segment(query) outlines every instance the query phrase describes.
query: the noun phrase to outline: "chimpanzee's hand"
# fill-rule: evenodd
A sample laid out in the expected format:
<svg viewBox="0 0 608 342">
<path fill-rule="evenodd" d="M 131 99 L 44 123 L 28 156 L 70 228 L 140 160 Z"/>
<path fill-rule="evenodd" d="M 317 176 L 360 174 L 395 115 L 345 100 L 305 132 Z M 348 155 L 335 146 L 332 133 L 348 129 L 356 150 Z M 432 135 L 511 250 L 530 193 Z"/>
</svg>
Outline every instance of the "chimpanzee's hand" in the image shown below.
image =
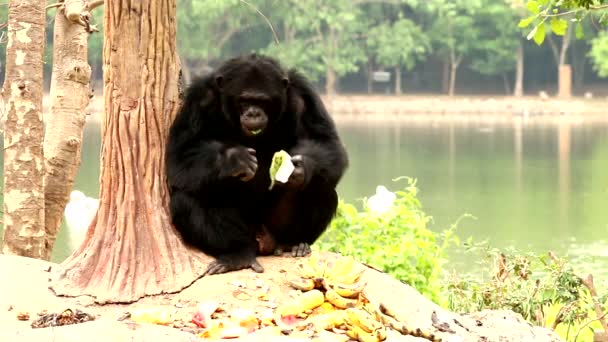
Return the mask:
<svg viewBox="0 0 608 342">
<path fill-rule="evenodd" d="M 308 184 L 312 176 L 312 172 L 313 162 L 310 158 L 299 155 L 293 155 L 291 160 L 295 167 L 286 184 L 289 188 L 298 189 L 304 187 Z"/>
<path fill-rule="evenodd" d="M 254 177 L 257 170 L 258 164 L 255 150 L 251 148 L 247 148 L 243 146 L 236 147 L 232 147 L 226 150 L 223 160 L 225 161 L 222 167 L 220 176 L 227 177 L 236 177 L 246 182 L 250 180 Z"/>
</svg>

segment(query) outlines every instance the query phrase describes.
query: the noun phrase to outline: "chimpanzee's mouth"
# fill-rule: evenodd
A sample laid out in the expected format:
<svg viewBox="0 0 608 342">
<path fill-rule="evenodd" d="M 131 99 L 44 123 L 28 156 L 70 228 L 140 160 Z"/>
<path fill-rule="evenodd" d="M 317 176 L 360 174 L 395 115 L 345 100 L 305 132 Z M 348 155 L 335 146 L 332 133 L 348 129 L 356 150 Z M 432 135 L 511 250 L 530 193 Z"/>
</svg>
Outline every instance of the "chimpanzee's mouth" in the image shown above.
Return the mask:
<svg viewBox="0 0 608 342">
<path fill-rule="evenodd" d="M 242 125 L 241 129 L 242 129 L 243 134 L 246 136 L 253 137 L 261 135 L 265 130 L 265 127 L 258 125 L 250 125 L 252 126 L 246 125 Z"/>
</svg>

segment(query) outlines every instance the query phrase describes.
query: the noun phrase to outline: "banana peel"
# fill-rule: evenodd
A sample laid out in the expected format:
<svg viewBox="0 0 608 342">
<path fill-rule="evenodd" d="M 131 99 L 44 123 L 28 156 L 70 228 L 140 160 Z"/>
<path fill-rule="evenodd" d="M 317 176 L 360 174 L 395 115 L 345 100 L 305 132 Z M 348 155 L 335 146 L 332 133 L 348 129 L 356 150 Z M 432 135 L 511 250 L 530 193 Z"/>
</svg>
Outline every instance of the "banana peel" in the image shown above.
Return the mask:
<svg viewBox="0 0 608 342">
<path fill-rule="evenodd" d="M 366 284 L 360 281 L 360 277 L 366 268 L 357 262 L 350 256 L 332 257 L 320 258 L 318 254 L 314 252 L 304 261 L 297 264 L 298 276 L 289 280 L 289 284 L 296 289 L 303 291 L 309 291 L 313 289 L 322 289 L 329 290 L 333 288 L 341 296 L 347 298 L 355 298 L 362 292 Z"/>
<path fill-rule="evenodd" d="M 282 316 L 297 315 L 302 313 L 308 310 L 312 310 L 319 306 L 323 304 L 325 300 L 324 294 L 318 290 L 314 289 L 307 292 L 302 293 L 301 295 L 289 302 L 277 308 L 277 313 Z"/>
<path fill-rule="evenodd" d="M 139 308 L 135 309 L 130 313 L 130 317 L 132 321 L 140 323 L 149 323 L 163 325 L 167 325 L 173 322 L 172 313 L 173 310 L 163 307 L 152 307 L 148 308 Z"/>
<path fill-rule="evenodd" d="M 348 328 L 346 332 L 347 336 L 360 342 L 378 342 L 382 341 L 386 339 L 386 334 L 384 331 L 384 336 L 382 336 L 382 333 L 378 331 L 370 332 L 366 332 L 360 327 L 356 325 L 351 325 L 347 324 Z"/>
<path fill-rule="evenodd" d="M 332 287 L 340 296 L 347 298 L 354 298 L 358 297 L 360 293 L 362 293 L 366 285 L 367 284 L 360 281 L 353 284 L 334 283 Z"/>
<path fill-rule="evenodd" d="M 269 170 L 270 178 L 270 182 L 269 191 L 274 187 L 276 181 L 283 183 L 286 183 L 291 175 L 295 169 L 295 167 L 291 160 L 291 156 L 284 150 L 280 150 L 274 154 L 271 163 Z"/>
<path fill-rule="evenodd" d="M 338 294 L 335 290 L 331 289 L 330 289 L 325 292 L 325 300 L 330 303 L 334 305 L 336 307 L 341 309 L 354 308 L 357 304 L 357 299 L 352 299 L 343 297 Z"/>
<path fill-rule="evenodd" d="M 313 316 L 311 316 L 306 322 L 313 325 L 318 331 L 325 330 L 331 330 L 345 324 L 347 317 L 345 310 L 337 310 Z"/>
</svg>

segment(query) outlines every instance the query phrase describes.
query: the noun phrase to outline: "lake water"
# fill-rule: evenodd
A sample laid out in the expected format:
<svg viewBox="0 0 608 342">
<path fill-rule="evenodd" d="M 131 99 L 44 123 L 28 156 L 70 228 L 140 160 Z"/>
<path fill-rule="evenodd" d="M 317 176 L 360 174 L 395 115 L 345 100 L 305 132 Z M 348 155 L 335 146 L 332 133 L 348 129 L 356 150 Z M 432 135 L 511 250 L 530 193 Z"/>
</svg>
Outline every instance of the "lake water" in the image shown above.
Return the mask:
<svg viewBox="0 0 608 342">
<path fill-rule="evenodd" d="M 561 117 L 549 118 L 541 117 L 523 118 L 519 117 L 485 118 L 481 115 L 460 118 L 360 120 L 339 119 L 338 126 L 350 155 L 350 167 L 339 187 L 339 193 L 347 201 L 357 203 L 359 198 L 373 194 L 377 185 L 382 184 L 393 190 L 405 186 L 404 182 L 393 183 L 392 179 L 401 176 L 416 178 L 425 212 L 433 217 L 432 230 L 446 229 L 463 214 L 468 213 L 477 218 L 461 220 L 456 233 L 462 238 L 472 236 L 477 240 L 488 239 L 493 246 L 502 247 L 514 246 L 525 251 L 544 252 L 548 250 L 592 257 L 606 265 L 608 258 L 608 120 Z M 99 177 L 100 133 L 98 123 L 87 123 L 83 148 L 83 158 L 75 186 L 89 196 L 98 197 Z M 53 256 L 54 261 L 62 261 L 74 248 L 70 234 L 63 226 Z M 470 262 L 466 258 L 457 260 L 461 265 Z"/>
</svg>

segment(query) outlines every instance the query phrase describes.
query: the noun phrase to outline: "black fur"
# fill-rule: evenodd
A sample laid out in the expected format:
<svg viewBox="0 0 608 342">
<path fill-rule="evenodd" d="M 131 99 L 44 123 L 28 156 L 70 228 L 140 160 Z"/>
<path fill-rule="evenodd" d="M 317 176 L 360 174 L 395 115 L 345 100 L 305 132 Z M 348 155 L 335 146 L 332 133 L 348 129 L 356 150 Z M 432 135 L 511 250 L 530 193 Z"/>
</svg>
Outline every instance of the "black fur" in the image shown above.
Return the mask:
<svg viewBox="0 0 608 342">
<path fill-rule="evenodd" d="M 317 93 L 304 77 L 294 70 L 284 71 L 277 61 L 268 57 L 252 54 L 228 60 L 212 73 L 193 81 L 187 90 L 183 104 L 170 129 L 166 158 L 166 171 L 170 193 L 170 207 L 173 223 L 185 241 L 217 259 L 209 268 L 207 274 L 220 273 L 250 267 L 259 272 L 264 271 L 255 259 L 260 249 L 255 235 L 262 232 L 270 234 L 278 249 L 295 247 L 294 256 L 309 253 L 306 244 L 311 245 L 325 230 L 336 212 L 338 199 L 335 189 L 348 165 L 348 159 L 333 122 Z M 245 91 L 271 96 L 274 102 L 265 104 L 268 123 L 262 134 L 248 137 L 242 130 L 236 97 Z M 289 153 L 298 167 L 287 184 L 278 183 L 269 191 L 269 167 L 273 154 L 282 149 Z"/>
</svg>

